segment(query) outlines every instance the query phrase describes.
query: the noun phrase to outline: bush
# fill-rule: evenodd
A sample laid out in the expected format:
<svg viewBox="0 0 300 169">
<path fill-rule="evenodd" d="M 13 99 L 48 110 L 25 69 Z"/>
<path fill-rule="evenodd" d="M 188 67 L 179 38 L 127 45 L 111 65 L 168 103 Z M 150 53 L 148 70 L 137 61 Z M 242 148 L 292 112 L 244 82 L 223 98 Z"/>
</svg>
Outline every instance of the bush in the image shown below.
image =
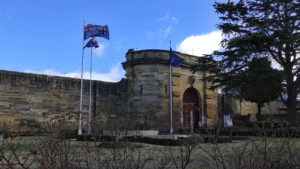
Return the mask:
<svg viewBox="0 0 300 169">
<path fill-rule="evenodd" d="M 253 121 L 255 122 L 251 122 L 253 128 L 275 128 L 288 127 L 288 123 L 285 121 Z"/>
<path fill-rule="evenodd" d="M 77 141 L 116 141 L 116 137 L 114 136 L 103 136 L 91 134 L 83 134 L 81 135 L 77 135 L 76 137 Z"/>
<path fill-rule="evenodd" d="M 77 138 L 78 132 L 77 130 L 61 130 L 60 132 L 60 136 L 67 139 L 76 138 Z"/>
<path fill-rule="evenodd" d="M 129 141 L 132 142 L 139 142 L 144 143 L 157 145 L 161 145 L 166 146 L 166 145 L 170 146 L 174 146 L 183 145 L 183 143 L 188 139 L 166 139 L 154 138 L 138 136 L 128 136 L 123 138 L 123 140 Z"/>
<path fill-rule="evenodd" d="M 237 126 L 244 127 L 245 126 L 245 122 L 241 120 L 233 120 L 233 126 Z"/>
<path fill-rule="evenodd" d="M 209 137 L 204 137 L 205 144 L 206 143 L 211 143 L 215 144 L 220 143 L 225 143 L 230 142 L 232 141 L 231 137 L 227 136 L 207 136 Z"/>
</svg>

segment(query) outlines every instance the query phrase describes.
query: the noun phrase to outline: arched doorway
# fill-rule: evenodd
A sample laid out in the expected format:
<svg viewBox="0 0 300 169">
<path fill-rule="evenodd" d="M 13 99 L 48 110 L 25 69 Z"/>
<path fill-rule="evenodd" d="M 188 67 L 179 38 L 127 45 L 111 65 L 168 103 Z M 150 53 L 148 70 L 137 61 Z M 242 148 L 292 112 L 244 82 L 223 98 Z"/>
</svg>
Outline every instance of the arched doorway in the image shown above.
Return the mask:
<svg viewBox="0 0 300 169">
<path fill-rule="evenodd" d="M 202 115 L 202 111 L 201 104 L 199 105 L 201 98 L 199 100 L 196 89 L 195 89 L 191 87 L 184 92 L 183 99 L 183 127 L 191 127 L 190 125 L 191 123 L 190 112 L 193 111 L 193 127 L 196 128 L 194 129 L 199 128 L 198 122 L 201 121 Z"/>
</svg>

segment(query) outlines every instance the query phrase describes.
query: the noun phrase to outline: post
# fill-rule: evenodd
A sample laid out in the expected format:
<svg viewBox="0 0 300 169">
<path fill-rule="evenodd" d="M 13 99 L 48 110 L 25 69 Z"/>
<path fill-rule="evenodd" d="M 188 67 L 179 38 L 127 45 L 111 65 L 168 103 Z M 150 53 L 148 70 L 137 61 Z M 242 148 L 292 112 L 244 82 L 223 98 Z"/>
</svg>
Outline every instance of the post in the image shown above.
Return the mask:
<svg viewBox="0 0 300 169">
<path fill-rule="evenodd" d="M 170 130 L 170 134 L 174 133 L 173 132 L 172 120 L 173 116 L 172 109 L 173 105 L 172 104 L 172 67 L 170 63 L 170 127 L 171 125 Z"/>
<path fill-rule="evenodd" d="M 193 119 L 194 121 L 193 116 L 193 110 L 191 110 L 190 113 L 190 129 L 191 135 L 193 132 Z"/>
<path fill-rule="evenodd" d="M 91 99 L 92 91 L 92 49 L 93 49 L 91 46 L 91 53 L 90 68 L 90 85 L 89 96 L 90 94 L 89 99 L 89 120 L 88 133 L 91 133 L 91 101 L 92 97 Z"/>
<path fill-rule="evenodd" d="M 206 80 L 203 80 L 203 110 L 202 121 L 202 125 L 203 127 L 207 127 L 207 118 L 206 120 L 207 114 L 207 99 L 206 101 L 207 97 L 206 92 L 206 86 L 207 88 L 206 84 Z M 203 78 L 206 78 L 206 73 L 207 72 L 203 71 Z"/>
<path fill-rule="evenodd" d="M 172 120 L 173 116 L 172 109 L 173 105 L 172 104 L 172 72 L 171 59 L 171 55 L 170 57 L 170 134 L 174 133 L 173 132 Z M 171 39 L 170 41 L 170 49 L 171 47 Z"/>
<path fill-rule="evenodd" d="M 83 34 L 83 43 L 82 58 L 82 62 L 81 77 L 81 83 L 80 98 L 80 111 L 79 124 L 78 135 L 81 135 L 82 134 L 82 130 L 81 126 L 82 128 L 82 122 L 81 120 L 82 116 L 81 118 L 82 114 L 81 116 L 82 110 L 82 98 L 83 82 L 83 74 L 84 58 L 84 35 L 85 23 L 86 23 L 84 18 Z"/>
</svg>

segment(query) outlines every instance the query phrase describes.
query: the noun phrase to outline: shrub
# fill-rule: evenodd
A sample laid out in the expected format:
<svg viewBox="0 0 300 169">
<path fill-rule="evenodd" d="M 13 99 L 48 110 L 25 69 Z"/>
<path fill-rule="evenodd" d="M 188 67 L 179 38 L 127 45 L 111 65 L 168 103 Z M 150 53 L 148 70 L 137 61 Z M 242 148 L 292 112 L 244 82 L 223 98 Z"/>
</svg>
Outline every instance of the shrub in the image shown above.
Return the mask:
<svg viewBox="0 0 300 169">
<path fill-rule="evenodd" d="M 245 122 L 241 120 L 233 120 L 233 126 L 237 126 L 244 127 L 245 126 Z"/>
</svg>

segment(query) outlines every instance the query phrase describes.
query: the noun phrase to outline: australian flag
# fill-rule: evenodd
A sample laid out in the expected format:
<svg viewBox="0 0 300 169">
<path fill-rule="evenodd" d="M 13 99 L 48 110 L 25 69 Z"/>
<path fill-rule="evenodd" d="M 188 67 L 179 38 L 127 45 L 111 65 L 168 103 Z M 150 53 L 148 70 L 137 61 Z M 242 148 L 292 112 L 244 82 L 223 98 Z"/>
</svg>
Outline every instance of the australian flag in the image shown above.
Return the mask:
<svg viewBox="0 0 300 169">
<path fill-rule="evenodd" d="M 93 38 L 89 40 L 89 41 L 85 46 L 84 48 L 89 47 L 93 47 L 98 48 L 99 46 L 97 39 L 94 37 Z"/>
<path fill-rule="evenodd" d="M 184 59 L 181 58 L 174 53 L 170 47 L 170 64 L 175 67 L 179 67 L 183 61 Z"/>
<path fill-rule="evenodd" d="M 84 40 L 88 39 L 90 37 L 103 37 L 109 40 L 109 30 L 107 25 L 104 26 L 96 25 L 89 24 L 84 27 Z"/>
</svg>

